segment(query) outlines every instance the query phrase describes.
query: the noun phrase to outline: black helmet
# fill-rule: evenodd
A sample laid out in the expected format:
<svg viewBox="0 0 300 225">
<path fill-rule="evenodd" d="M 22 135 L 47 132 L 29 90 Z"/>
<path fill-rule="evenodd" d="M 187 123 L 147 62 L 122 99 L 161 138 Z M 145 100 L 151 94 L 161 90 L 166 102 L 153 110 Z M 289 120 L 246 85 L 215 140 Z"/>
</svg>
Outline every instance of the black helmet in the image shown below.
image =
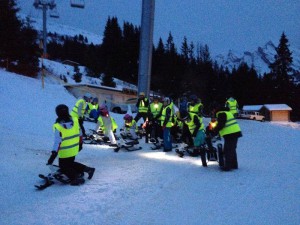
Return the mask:
<svg viewBox="0 0 300 225">
<path fill-rule="evenodd" d="M 61 104 L 57 106 L 55 110 L 58 117 L 58 118 L 63 119 L 65 119 L 69 117 L 69 110 L 67 106 L 63 104 Z"/>
<path fill-rule="evenodd" d="M 191 101 L 197 102 L 198 99 L 196 95 L 194 93 L 192 96 L 191 94 L 189 98 L 190 100 Z"/>
</svg>

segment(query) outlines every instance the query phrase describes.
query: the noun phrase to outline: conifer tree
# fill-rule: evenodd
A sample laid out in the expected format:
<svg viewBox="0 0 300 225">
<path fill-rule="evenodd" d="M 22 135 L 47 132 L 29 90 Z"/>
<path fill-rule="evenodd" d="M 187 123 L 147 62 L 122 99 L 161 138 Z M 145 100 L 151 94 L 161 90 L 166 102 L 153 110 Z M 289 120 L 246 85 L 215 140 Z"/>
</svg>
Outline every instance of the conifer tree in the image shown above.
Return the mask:
<svg viewBox="0 0 300 225">
<path fill-rule="evenodd" d="M 280 39 L 278 47 L 276 49 L 276 55 L 274 56 L 275 62 L 270 65 L 271 73 L 273 76 L 281 81 L 286 82 L 288 79 L 289 72 L 293 71 L 292 70 L 291 68 L 291 64 L 293 61 L 292 54 L 289 49 L 289 45 L 288 40 L 286 36 L 283 31 Z"/>
</svg>

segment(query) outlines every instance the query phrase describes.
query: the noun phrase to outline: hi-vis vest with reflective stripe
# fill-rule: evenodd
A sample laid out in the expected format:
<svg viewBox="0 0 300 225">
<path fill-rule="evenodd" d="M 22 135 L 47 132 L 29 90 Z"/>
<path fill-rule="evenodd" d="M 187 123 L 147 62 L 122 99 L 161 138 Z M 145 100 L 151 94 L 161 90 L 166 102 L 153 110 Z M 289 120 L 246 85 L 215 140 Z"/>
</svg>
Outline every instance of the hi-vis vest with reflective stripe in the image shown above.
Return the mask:
<svg viewBox="0 0 300 225">
<path fill-rule="evenodd" d="M 188 110 L 189 113 L 193 113 L 199 115 L 200 111 L 199 113 L 199 110 L 202 105 L 202 103 L 196 103 L 198 104 L 193 105 L 195 106 L 189 105 Z"/>
<path fill-rule="evenodd" d="M 237 101 L 234 99 L 233 101 L 229 100 L 228 99 L 226 103 L 228 103 L 230 111 L 232 114 L 236 114 L 237 112 Z"/>
<path fill-rule="evenodd" d="M 77 118 L 79 117 L 78 112 L 78 108 L 81 103 L 83 104 L 81 111 L 81 114 L 83 117 L 86 106 L 86 103 L 84 99 L 79 99 L 76 103 L 73 109 L 72 108 L 71 116 L 73 117 L 77 117 Z"/>
<path fill-rule="evenodd" d="M 200 123 L 200 127 L 199 130 L 204 130 L 204 125 L 202 121 L 202 118 L 197 115 L 193 113 L 189 113 L 191 120 L 188 122 L 186 122 L 187 125 L 191 134 L 193 134 L 196 127 L 195 123 L 194 122 L 194 117 L 196 116 L 198 119 Z"/>
<path fill-rule="evenodd" d="M 170 110 L 170 117 L 168 121 L 167 122 L 166 127 L 170 128 L 170 127 L 174 126 L 173 125 L 172 121 L 173 115 L 172 105 L 170 104 L 164 108 L 162 112 L 161 121 L 161 125 L 162 127 L 166 117 L 166 111 L 168 107 Z"/>
<path fill-rule="evenodd" d="M 93 109 L 98 109 L 99 105 L 97 104 L 93 105 L 95 104 L 89 103 L 88 104 L 88 109 L 87 113 L 89 114 Z"/>
<path fill-rule="evenodd" d="M 148 111 L 148 107 L 146 106 L 145 105 L 146 100 L 147 102 L 147 98 L 142 99 L 144 100 L 140 100 L 139 104 L 138 111 L 144 113 L 142 112 L 146 113 Z"/>
<path fill-rule="evenodd" d="M 113 131 L 118 128 L 118 126 L 114 119 L 110 116 L 109 115 L 112 125 L 112 131 Z M 99 116 L 98 119 L 100 126 L 101 127 L 104 132 L 105 130 L 105 129 L 102 116 Z"/>
<path fill-rule="evenodd" d="M 153 117 L 156 117 L 160 112 L 162 108 L 163 104 L 160 102 L 156 103 L 152 102 L 150 105 L 150 110 L 153 115 Z"/>
<path fill-rule="evenodd" d="M 72 157 L 77 155 L 79 151 L 80 131 L 80 129 L 78 121 L 76 118 L 73 118 L 73 127 L 68 129 L 64 128 L 61 124 L 57 123 L 53 124 L 53 129 L 56 129 L 61 133 L 62 137 L 62 141 L 60 145 L 60 150 L 59 148 L 58 154 L 59 158 L 67 158 Z"/>
<path fill-rule="evenodd" d="M 223 111 L 221 111 L 217 113 L 217 117 L 219 113 L 226 113 L 226 117 L 227 119 L 224 128 L 219 131 L 220 136 L 223 136 L 229 134 L 236 133 L 240 131 L 242 131 L 241 130 L 236 120 L 231 112 Z"/>
<path fill-rule="evenodd" d="M 136 122 L 137 121 L 133 120 L 129 123 L 128 123 L 125 121 L 124 120 L 125 125 L 125 129 L 128 133 L 130 130 L 130 128 L 131 130 L 133 126 L 135 128 L 135 132 L 138 132 L 138 126 L 136 126 Z"/>
</svg>

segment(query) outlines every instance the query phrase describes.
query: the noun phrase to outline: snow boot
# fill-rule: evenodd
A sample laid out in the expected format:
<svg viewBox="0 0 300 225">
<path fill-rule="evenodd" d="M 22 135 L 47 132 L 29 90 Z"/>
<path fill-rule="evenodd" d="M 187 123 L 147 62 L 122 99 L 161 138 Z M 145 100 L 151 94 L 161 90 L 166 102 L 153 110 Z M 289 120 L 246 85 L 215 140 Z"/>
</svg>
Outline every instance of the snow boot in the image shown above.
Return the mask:
<svg viewBox="0 0 300 225">
<path fill-rule="evenodd" d="M 73 186 L 77 186 L 83 184 L 84 184 L 85 180 L 83 178 L 77 177 L 79 178 L 76 178 L 70 181 L 70 185 Z"/>
<path fill-rule="evenodd" d="M 92 179 L 93 176 L 95 171 L 95 169 L 96 168 L 86 167 L 84 171 L 84 172 L 88 173 L 88 178 L 89 180 Z"/>
<path fill-rule="evenodd" d="M 207 167 L 206 156 L 205 152 L 206 154 L 206 152 L 204 147 L 200 147 L 199 151 L 202 163 L 202 164 L 203 167 Z"/>
</svg>

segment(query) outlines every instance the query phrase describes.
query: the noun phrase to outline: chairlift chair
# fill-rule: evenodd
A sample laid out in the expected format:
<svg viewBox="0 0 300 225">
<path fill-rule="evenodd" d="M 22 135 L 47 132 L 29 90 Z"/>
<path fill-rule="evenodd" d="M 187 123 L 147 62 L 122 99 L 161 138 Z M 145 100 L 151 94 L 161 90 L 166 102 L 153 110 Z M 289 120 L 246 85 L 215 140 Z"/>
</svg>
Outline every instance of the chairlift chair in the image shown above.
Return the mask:
<svg viewBox="0 0 300 225">
<path fill-rule="evenodd" d="M 54 8 L 50 11 L 50 12 L 49 16 L 53 18 L 59 18 L 59 15 L 56 7 Z"/>
<path fill-rule="evenodd" d="M 71 7 L 80 8 L 84 8 L 85 7 L 85 3 L 84 0 L 70 0 L 70 3 Z"/>
</svg>

